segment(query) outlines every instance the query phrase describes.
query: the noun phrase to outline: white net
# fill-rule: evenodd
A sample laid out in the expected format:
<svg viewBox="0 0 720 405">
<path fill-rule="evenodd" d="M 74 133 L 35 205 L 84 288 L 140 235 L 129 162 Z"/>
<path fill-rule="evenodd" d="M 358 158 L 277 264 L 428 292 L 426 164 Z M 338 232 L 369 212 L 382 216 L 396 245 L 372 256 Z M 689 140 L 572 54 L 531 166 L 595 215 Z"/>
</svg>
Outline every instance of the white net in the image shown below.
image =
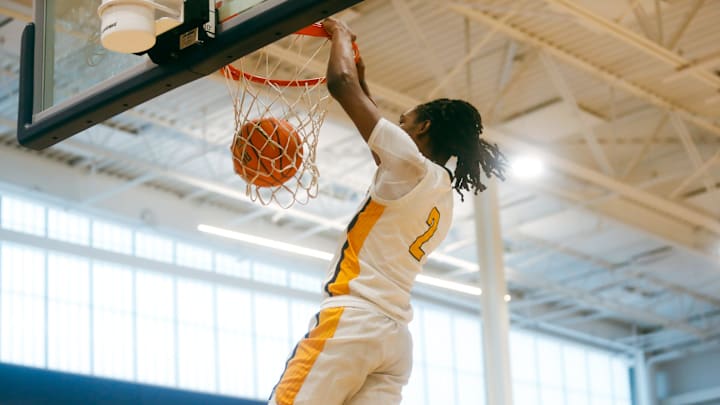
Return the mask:
<svg viewBox="0 0 720 405">
<path fill-rule="evenodd" d="M 320 38 L 304 35 L 292 35 L 260 50 L 223 69 L 234 108 L 235 131 L 230 149 L 232 153 L 234 170 L 246 183 L 246 192 L 251 199 L 265 205 L 275 203 L 284 208 L 288 208 L 296 203 L 304 204 L 317 195 L 319 171 L 315 163 L 318 135 L 326 114 L 329 95 L 322 75 L 325 69 L 329 42 L 326 38 Z"/>
</svg>

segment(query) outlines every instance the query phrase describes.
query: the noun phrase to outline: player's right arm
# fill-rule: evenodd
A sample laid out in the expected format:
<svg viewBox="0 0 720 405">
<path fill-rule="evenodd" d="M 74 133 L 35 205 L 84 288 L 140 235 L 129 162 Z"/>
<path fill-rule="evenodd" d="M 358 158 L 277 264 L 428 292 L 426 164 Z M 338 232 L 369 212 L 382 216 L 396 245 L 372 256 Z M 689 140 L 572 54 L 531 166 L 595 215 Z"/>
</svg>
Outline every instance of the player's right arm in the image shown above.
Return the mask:
<svg viewBox="0 0 720 405">
<path fill-rule="evenodd" d="M 356 63 L 352 43 L 354 35 L 344 23 L 329 17 L 323 23 L 325 30 L 330 34 L 332 42 L 327 72 L 327 84 L 330 94 L 337 100 L 353 122 L 366 142 L 368 141 L 381 116 L 376 106 L 369 96 L 367 86 L 363 87 Z"/>
<path fill-rule="evenodd" d="M 359 79 L 360 84 L 363 91 L 366 95 L 373 103 L 373 104 L 377 106 L 375 102 L 372 97 L 367 84 L 365 80 L 365 66 L 361 56 L 356 63 Z"/>
</svg>

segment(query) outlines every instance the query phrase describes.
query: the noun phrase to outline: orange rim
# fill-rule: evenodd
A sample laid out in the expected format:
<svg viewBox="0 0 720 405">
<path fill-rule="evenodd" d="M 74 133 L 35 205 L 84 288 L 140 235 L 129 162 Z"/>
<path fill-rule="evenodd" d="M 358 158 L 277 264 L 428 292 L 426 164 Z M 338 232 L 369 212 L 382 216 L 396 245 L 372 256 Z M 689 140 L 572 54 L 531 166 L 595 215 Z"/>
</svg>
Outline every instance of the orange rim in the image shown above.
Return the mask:
<svg viewBox="0 0 720 405">
<path fill-rule="evenodd" d="M 242 77 L 255 83 L 266 85 L 271 84 L 282 87 L 298 87 L 313 86 L 326 81 L 326 77 L 320 77 L 308 79 L 292 80 L 273 79 L 260 76 L 245 72 L 238 69 L 231 65 L 227 65 L 225 69 L 220 69 L 223 75 L 236 81 Z M 330 36 L 324 28 L 321 23 L 315 23 L 296 32 L 295 35 L 301 35 L 317 37 L 324 37 L 329 38 Z M 355 57 L 355 61 L 358 62 L 360 58 L 359 48 L 354 41 L 352 45 Z"/>
</svg>

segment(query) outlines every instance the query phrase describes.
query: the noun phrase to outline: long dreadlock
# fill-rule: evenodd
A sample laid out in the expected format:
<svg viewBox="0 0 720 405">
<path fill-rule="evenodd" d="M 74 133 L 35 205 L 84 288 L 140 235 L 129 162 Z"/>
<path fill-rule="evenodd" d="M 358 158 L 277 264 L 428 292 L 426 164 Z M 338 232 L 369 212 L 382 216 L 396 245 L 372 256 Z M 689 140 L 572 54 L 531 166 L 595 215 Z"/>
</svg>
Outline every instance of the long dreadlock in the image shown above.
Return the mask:
<svg viewBox="0 0 720 405">
<path fill-rule="evenodd" d="M 457 157 L 453 188 L 460 194 L 462 202 L 464 199 L 463 190 L 470 191 L 471 185 L 475 195 L 487 188 L 480 180 L 480 166 L 487 177 L 495 176 L 505 181 L 505 171 L 507 167 L 507 160 L 495 144 L 491 144 L 480 137 L 483 128 L 480 114 L 475 107 L 466 101 L 441 98 L 418 106 L 416 110 L 420 120 L 427 120 L 431 122 L 429 133 L 433 148 L 438 152 Z"/>
</svg>

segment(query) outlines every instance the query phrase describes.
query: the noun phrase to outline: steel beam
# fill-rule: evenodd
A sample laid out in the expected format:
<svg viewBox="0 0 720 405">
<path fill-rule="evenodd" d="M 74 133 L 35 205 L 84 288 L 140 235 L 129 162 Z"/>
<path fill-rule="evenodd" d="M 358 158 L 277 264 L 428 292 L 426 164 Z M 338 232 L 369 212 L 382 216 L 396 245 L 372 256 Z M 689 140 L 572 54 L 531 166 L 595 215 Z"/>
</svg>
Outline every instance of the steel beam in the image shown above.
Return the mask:
<svg viewBox="0 0 720 405">
<path fill-rule="evenodd" d="M 523 31 L 507 23 L 503 23 L 491 15 L 464 5 L 450 3 L 449 8 L 458 13 L 490 26 L 495 27 L 516 40 L 528 43 L 534 46 L 544 49 L 555 57 L 570 65 L 582 70 L 603 81 L 612 84 L 625 91 L 664 110 L 675 111 L 681 115 L 683 119 L 696 125 L 708 131 L 716 136 L 720 137 L 720 126 L 703 118 L 697 113 L 687 109 L 683 106 L 654 93 L 650 90 L 628 81 L 618 75 L 564 50 L 556 46 L 550 41 L 535 34 Z"/>
<path fill-rule="evenodd" d="M 687 347 L 677 348 L 649 357 L 648 361 L 652 364 L 658 364 L 693 354 L 716 349 L 716 348 L 720 347 L 720 338 L 716 338 L 699 344 L 693 343 Z"/>
<path fill-rule="evenodd" d="M 79 203 L 79 207 L 85 207 L 96 203 L 138 186 L 155 178 L 160 177 L 158 173 L 155 172 L 151 173 L 147 173 L 124 183 L 120 186 L 114 188 L 94 195 L 94 196 L 88 198 Z"/>
<path fill-rule="evenodd" d="M 720 149 L 712 157 L 708 159 L 703 163 L 689 176 L 679 185 L 670 193 L 670 198 L 675 198 L 683 191 L 687 188 L 687 186 L 701 176 L 713 166 L 718 163 L 720 163 Z"/>
<path fill-rule="evenodd" d="M 669 113 L 664 113 L 660 121 L 655 127 L 652 132 L 647 138 L 641 149 L 637 152 L 629 162 L 623 171 L 622 178 L 626 178 L 630 176 L 633 172 L 637 166 L 644 158 L 649 150 L 651 145 L 657 137 L 660 132 L 665 125 L 669 117 Z"/>
<path fill-rule="evenodd" d="M 154 173 L 162 177 L 168 178 L 221 195 L 240 201 L 254 204 L 246 194 L 224 184 L 173 170 L 129 156 L 121 152 L 111 151 L 73 139 L 69 139 L 58 145 L 59 148 L 66 149 L 81 153 L 129 162 L 146 172 L 150 173 Z M 281 211 L 291 217 L 302 220 L 325 225 L 332 229 L 341 230 L 345 229 L 345 224 L 336 222 L 317 215 L 307 213 L 294 209 L 285 210 L 279 207 L 267 206 L 267 210 Z"/>
<path fill-rule="evenodd" d="M 430 70 L 437 83 L 437 86 L 447 90 L 448 81 L 444 81 L 445 69 L 441 64 L 441 60 L 433 50 L 423 31 L 419 26 L 405 0 L 391 0 L 392 5 L 404 26 L 419 52 L 418 52 L 424 63 L 418 67 L 424 66 Z"/>
<path fill-rule="evenodd" d="M 589 24 L 605 33 L 614 37 L 642 52 L 646 53 L 656 59 L 676 68 L 684 66 L 690 63 L 687 59 L 662 45 L 662 29 L 661 16 L 659 8 L 656 11 L 656 17 L 658 20 L 658 41 L 654 42 L 639 35 L 626 27 L 604 18 L 583 7 L 580 3 L 569 0 L 544 0 L 547 2 L 573 15 L 584 22 Z M 693 76 L 708 84 L 714 89 L 720 88 L 720 78 L 708 71 L 700 70 L 693 72 Z"/>
<path fill-rule="evenodd" d="M 696 0 L 694 4 L 692 9 L 682 24 L 677 30 L 670 41 L 667 43 L 666 48 L 675 51 L 677 45 L 689 26 L 699 10 L 704 4 L 705 0 Z"/>
<path fill-rule="evenodd" d="M 693 167 L 697 172 L 703 165 L 703 161 L 701 155 L 692 139 L 691 135 L 684 123 L 674 113 L 670 113 L 670 121 L 682 143 Z M 705 171 L 703 174 L 704 179 L 703 183 L 708 192 L 712 191 L 715 187 L 715 181 L 711 175 Z"/>
<path fill-rule="evenodd" d="M 446 87 L 448 82 L 463 70 L 471 60 L 475 58 L 488 42 L 493 39 L 498 30 L 494 28 L 491 28 L 480 41 L 478 41 L 468 53 L 446 74 L 442 78 L 430 92 L 427 98 L 433 98 L 438 95 L 439 91 Z M 519 4 L 506 13 L 500 20 L 505 21 L 514 15 L 519 5 Z"/>
<path fill-rule="evenodd" d="M 713 65 L 717 63 L 720 58 L 720 51 L 703 56 L 692 61 L 686 65 L 676 68 L 676 72 L 666 77 L 662 82 L 668 83 L 672 82 L 681 78 L 699 69 L 712 67 Z"/>
<path fill-rule="evenodd" d="M 662 9 L 660 4 L 660 0 L 655 0 L 655 15 L 657 30 L 657 40 L 656 42 L 660 45 L 662 45 L 664 41 L 664 26 L 662 13 Z"/>
<path fill-rule="evenodd" d="M 532 153 L 540 157 L 549 165 L 571 176 L 612 191 L 623 197 L 696 226 L 714 233 L 720 236 L 720 221 L 713 217 L 696 211 L 674 202 L 667 200 L 575 163 L 555 156 L 527 143 L 506 135 L 498 130 L 488 130 L 488 137 L 491 141 L 499 143 L 509 148 Z"/>
<path fill-rule="evenodd" d="M 32 3 L 29 5 L 24 5 L 11 1 L 4 1 L 0 6 L 0 14 L 10 17 L 14 19 L 28 23 L 33 20 L 32 13 Z"/>
<path fill-rule="evenodd" d="M 704 339 L 710 335 L 709 331 L 701 329 L 681 321 L 670 319 L 652 312 L 629 307 L 618 302 L 612 302 L 592 295 L 586 292 L 570 288 L 550 281 L 544 280 L 534 275 L 533 276 L 525 275 L 517 271 L 512 270 L 508 270 L 508 279 L 512 281 L 520 284 L 554 292 L 562 296 L 572 298 L 587 305 L 591 308 L 602 308 L 610 312 L 627 316 L 637 321 L 672 329 L 676 329 L 691 334 L 700 339 Z"/>
<path fill-rule="evenodd" d="M 611 176 L 615 174 L 614 170 L 604 151 L 597 141 L 595 133 L 583 117 L 577 102 L 568 83 L 562 76 L 558 67 L 552 58 L 545 52 L 540 52 L 540 58 L 554 86 L 559 93 L 564 102 L 572 111 L 576 120 L 580 126 L 581 134 L 586 141 L 589 148 L 595 160 L 604 173 Z"/>
</svg>

